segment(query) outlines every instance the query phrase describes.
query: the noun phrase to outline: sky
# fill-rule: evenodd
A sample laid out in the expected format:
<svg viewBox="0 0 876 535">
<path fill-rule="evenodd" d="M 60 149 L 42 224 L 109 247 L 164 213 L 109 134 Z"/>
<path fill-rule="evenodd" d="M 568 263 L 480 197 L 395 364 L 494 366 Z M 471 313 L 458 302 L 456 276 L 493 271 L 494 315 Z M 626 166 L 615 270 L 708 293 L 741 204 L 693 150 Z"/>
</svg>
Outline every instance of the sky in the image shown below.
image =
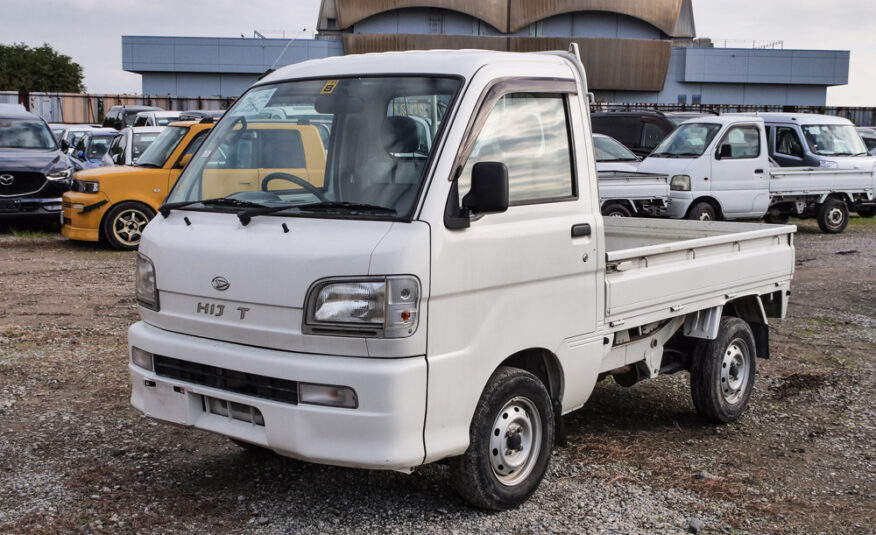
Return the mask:
<svg viewBox="0 0 876 535">
<path fill-rule="evenodd" d="M 121 70 L 121 35 L 138 35 L 236 37 L 253 37 L 253 30 L 258 30 L 270 37 L 294 36 L 310 37 L 314 33 L 320 1 L 314 0 L 112 0 L 0 0 L 0 44 L 23 42 L 34 47 L 47 42 L 60 52 L 70 56 L 84 68 L 86 90 L 93 93 L 139 93 L 141 76 Z M 876 106 L 876 0 L 693 0 L 697 36 L 721 40 L 783 41 L 785 49 L 851 50 L 849 85 L 828 88 L 827 104 L 833 106 Z"/>
</svg>

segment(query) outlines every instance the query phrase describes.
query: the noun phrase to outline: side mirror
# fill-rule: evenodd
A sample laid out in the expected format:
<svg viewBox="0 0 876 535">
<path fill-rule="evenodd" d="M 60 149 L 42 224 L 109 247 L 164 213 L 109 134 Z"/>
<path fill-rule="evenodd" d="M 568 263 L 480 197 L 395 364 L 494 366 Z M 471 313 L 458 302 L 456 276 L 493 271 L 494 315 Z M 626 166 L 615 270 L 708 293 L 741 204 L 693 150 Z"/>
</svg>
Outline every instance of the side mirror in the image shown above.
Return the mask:
<svg viewBox="0 0 876 535">
<path fill-rule="evenodd" d="M 179 161 L 177 165 L 178 168 L 184 168 L 189 162 L 192 158 L 193 154 L 189 153 L 182 156 Z"/>
<path fill-rule="evenodd" d="M 123 153 L 116 153 L 118 154 L 114 154 L 111 158 L 113 163 L 117 165 L 121 165 L 123 156 Z"/>
<path fill-rule="evenodd" d="M 63 138 L 60 142 L 60 147 L 62 151 L 67 152 L 70 148 L 70 144 L 69 140 Z"/>
<path fill-rule="evenodd" d="M 718 155 L 715 158 L 719 160 L 725 158 L 732 158 L 732 146 L 729 144 L 724 144 L 720 146 Z"/>
<path fill-rule="evenodd" d="M 509 206 L 509 182 L 507 165 L 499 162 L 480 162 L 473 165 L 471 180 L 471 190 L 462 198 L 462 206 L 474 214 L 501 213 L 506 211 Z"/>
<path fill-rule="evenodd" d="M 124 127 L 124 125 L 122 121 L 120 119 L 113 124 L 113 128 L 114 128 L 117 130 L 122 130 Z"/>
</svg>

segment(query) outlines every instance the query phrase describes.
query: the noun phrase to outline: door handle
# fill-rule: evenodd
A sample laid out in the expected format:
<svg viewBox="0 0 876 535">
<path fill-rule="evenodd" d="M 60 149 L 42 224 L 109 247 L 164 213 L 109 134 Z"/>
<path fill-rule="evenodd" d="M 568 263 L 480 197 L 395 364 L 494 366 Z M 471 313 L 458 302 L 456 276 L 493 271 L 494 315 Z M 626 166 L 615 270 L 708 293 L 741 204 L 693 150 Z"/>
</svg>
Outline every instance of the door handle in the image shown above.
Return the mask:
<svg viewBox="0 0 876 535">
<path fill-rule="evenodd" d="M 762 169 L 755 169 L 754 173 L 755 172 L 757 174 L 763 174 L 764 170 Z"/>
<path fill-rule="evenodd" d="M 571 231 L 571 238 L 589 237 L 591 234 L 591 226 L 587 222 L 582 224 L 577 224 L 572 226 Z"/>
</svg>

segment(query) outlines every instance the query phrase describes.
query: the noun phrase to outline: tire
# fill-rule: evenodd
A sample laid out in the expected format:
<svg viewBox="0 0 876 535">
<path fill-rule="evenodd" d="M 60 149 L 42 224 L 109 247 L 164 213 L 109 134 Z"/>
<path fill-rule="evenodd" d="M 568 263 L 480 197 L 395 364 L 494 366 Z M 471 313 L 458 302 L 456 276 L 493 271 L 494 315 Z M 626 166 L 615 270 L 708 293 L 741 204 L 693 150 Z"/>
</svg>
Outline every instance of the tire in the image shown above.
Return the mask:
<svg viewBox="0 0 876 535">
<path fill-rule="evenodd" d="M 714 206 L 707 202 L 697 202 L 689 209 L 686 219 L 692 220 L 709 221 L 714 221 L 718 220 L 717 212 Z"/>
<path fill-rule="evenodd" d="M 102 237 L 114 248 L 120 250 L 137 250 L 144 227 L 156 215 L 153 210 L 144 204 L 136 202 L 124 202 L 115 206 L 107 213 L 102 224 Z"/>
<path fill-rule="evenodd" d="M 770 224 L 786 224 L 790 218 L 789 214 L 776 211 L 769 211 L 764 217 L 764 222 Z"/>
<path fill-rule="evenodd" d="M 859 216 L 865 218 L 871 218 L 876 216 L 876 207 L 867 207 L 865 208 L 861 208 L 856 211 Z"/>
<path fill-rule="evenodd" d="M 615 203 L 607 204 L 602 210 L 602 215 L 605 217 L 631 217 L 632 215 L 630 209 L 625 206 L 621 204 Z"/>
<path fill-rule="evenodd" d="M 450 459 L 449 463 L 454 485 L 459 494 L 473 506 L 490 510 L 506 510 L 524 503 L 537 489 L 547 470 L 554 441 L 554 415 L 550 397 L 542 382 L 534 375 L 518 368 L 500 367 L 491 377 L 480 398 L 470 426 L 470 445 L 463 455 Z"/>
<path fill-rule="evenodd" d="M 753 334 L 748 324 L 739 318 L 727 316 L 721 319 L 717 338 L 699 345 L 692 362 L 690 373 L 690 385 L 693 402 L 698 413 L 717 423 L 726 423 L 734 421 L 740 417 L 746 408 L 751 396 L 755 379 L 756 346 Z"/>
<path fill-rule="evenodd" d="M 841 233 L 848 226 L 849 214 L 848 208 L 844 201 L 834 198 L 828 198 L 818 207 L 817 216 L 818 225 L 822 232 L 829 234 L 834 234 Z"/>
</svg>

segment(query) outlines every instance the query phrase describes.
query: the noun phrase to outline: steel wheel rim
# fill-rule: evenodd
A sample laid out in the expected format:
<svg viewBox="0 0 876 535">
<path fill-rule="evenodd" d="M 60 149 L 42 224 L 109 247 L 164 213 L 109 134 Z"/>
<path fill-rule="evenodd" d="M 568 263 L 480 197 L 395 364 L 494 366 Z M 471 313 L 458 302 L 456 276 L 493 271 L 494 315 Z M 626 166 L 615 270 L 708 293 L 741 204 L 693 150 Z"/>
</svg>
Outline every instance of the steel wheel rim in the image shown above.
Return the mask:
<svg viewBox="0 0 876 535">
<path fill-rule="evenodd" d="M 490 463 L 494 475 L 504 486 L 516 486 L 526 479 L 535 467 L 541 449 L 542 429 L 540 414 L 534 403 L 526 397 L 515 397 L 506 403 L 498 413 L 490 430 Z"/>
<path fill-rule="evenodd" d="M 738 338 L 732 341 L 726 348 L 722 359 L 721 372 L 721 383 L 720 388 L 725 401 L 730 404 L 735 404 L 739 402 L 745 392 L 749 379 L 750 356 L 744 341 Z"/>
<path fill-rule="evenodd" d="M 841 225 L 843 221 L 844 217 L 843 212 L 840 208 L 834 207 L 828 211 L 827 217 L 827 221 L 829 225 L 833 227 L 837 227 Z"/>
<path fill-rule="evenodd" d="M 113 223 L 113 234 L 117 241 L 127 246 L 133 246 L 138 244 L 143 230 L 148 223 L 148 219 L 143 212 L 135 209 L 128 209 L 121 212 L 115 219 Z"/>
</svg>

